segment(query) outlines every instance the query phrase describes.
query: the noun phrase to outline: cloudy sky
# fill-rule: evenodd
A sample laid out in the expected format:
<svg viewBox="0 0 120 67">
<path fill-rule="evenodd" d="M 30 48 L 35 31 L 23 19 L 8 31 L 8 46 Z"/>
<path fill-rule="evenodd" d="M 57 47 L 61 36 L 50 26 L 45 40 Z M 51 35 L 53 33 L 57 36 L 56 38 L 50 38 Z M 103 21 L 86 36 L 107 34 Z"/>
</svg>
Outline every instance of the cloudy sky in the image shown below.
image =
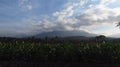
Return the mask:
<svg viewBox="0 0 120 67">
<path fill-rule="evenodd" d="M 82 30 L 91 33 L 98 34 L 102 34 L 107 36 L 120 33 L 120 29 L 117 27 L 115 27 L 117 22 L 119 22 L 120 20 L 120 0 L 0 0 L 0 36 L 9 36 L 28 35 L 32 35 L 44 32 L 53 31 L 58 31 L 65 30 L 63 31 L 70 30 Z"/>
</svg>

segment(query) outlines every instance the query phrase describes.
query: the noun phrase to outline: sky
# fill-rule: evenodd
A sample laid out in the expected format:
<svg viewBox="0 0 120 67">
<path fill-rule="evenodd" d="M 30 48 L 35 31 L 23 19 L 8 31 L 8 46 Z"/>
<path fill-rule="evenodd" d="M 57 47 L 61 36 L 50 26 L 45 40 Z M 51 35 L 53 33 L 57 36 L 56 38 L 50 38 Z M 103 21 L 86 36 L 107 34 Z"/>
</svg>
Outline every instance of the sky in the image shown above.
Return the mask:
<svg viewBox="0 0 120 67">
<path fill-rule="evenodd" d="M 34 35 L 40 33 L 54 31 L 65 31 L 80 30 L 95 34 L 103 35 L 108 36 L 118 34 L 120 34 L 120 30 L 116 25 L 120 20 L 120 0 L 0 0 L 0 36 L 10 36 L 29 35 Z"/>
</svg>

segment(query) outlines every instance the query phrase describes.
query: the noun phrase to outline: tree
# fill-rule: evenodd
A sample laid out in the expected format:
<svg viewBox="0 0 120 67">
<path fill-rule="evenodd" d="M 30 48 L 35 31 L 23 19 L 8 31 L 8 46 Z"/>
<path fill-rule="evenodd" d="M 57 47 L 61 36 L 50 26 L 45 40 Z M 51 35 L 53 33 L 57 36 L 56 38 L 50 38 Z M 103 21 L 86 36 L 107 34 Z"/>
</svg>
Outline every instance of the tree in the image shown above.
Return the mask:
<svg viewBox="0 0 120 67">
<path fill-rule="evenodd" d="M 47 44 L 48 41 L 48 36 L 45 36 L 45 40 Z"/>
<path fill-rule="evenodd" d="M 120 29 L 120 22 L 118 22 L 117 24 L 117 28 L 118 26 Z"/>
<path fill-rule="evenodd" d="M 95 37 L 98 42 L 102 42 L 106 41 L 106 36 L 102 35 L 98 36 Z"/>
</svg>

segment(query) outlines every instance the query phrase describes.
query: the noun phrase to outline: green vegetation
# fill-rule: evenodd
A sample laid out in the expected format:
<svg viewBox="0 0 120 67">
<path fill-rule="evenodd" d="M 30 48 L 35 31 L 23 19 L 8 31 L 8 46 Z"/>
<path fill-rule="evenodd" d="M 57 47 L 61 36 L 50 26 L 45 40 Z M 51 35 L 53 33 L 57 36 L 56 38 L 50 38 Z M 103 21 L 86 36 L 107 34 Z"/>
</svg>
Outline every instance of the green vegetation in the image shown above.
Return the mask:
<svg viewBox="0 0 120 67">
<path fill-rule="evenodd" d="M 17 41 L 14 43 L 0 43 L 0 60 L 15 61 L 19 60 L 20 61 L 50 61 L 54 62 L 58 61 L 67 62 L 87 62 L 104 63 L 120 63 L 120 43 L 84 43 L 86 42 L 82 43 L 81 42 L 76 44 L 70 43 L 58 44 L 60 43 L 56 44 L 49 44 L 33 43 L 24 42 L 18 43 Z"/>
</svg>

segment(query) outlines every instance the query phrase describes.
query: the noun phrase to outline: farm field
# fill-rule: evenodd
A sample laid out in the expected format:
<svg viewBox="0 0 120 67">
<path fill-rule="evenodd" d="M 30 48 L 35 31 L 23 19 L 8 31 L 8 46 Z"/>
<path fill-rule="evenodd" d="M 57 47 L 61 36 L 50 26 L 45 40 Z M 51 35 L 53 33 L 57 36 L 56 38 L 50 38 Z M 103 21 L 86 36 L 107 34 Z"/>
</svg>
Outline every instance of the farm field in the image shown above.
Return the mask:
<svg viewBox="0 0 120 67">
<path fill-rule="evenodd" d="M 25 41 L 21 42 L 17 42 L 17 41 L 13 43 L 5 43 L 0 42 L 0 60 L 7 61 L 26 61 L 43 62 L 58 62 L 56 61 L 61 62 L 75 62 L 92 63 L 120 63 L 120 43 L 107 42 L 103 43 L 104 42 L 100 43 L 89 43 L 85 42 L 73 43 L 69 42 L 63 43 L 57 43 L 53 44 L 49 43 L 35 43 L 23 42 Z"/>
<path fill-rule="evenodd" d="M 0 66 L 3 67 L 34 67 L 50 67 L 75 67 L 107 67 L 120 66 L 120 44 L 119 39 L 115 39 L 99 38 L 91 38 L 81 39 L 80 36 L 78 40 L 78 38 L 57 38 L 46 38 L 42 39 L 30 38 L 7 38 L 3 37 L 5 38 L 0 38 Z"/>
</svg>

